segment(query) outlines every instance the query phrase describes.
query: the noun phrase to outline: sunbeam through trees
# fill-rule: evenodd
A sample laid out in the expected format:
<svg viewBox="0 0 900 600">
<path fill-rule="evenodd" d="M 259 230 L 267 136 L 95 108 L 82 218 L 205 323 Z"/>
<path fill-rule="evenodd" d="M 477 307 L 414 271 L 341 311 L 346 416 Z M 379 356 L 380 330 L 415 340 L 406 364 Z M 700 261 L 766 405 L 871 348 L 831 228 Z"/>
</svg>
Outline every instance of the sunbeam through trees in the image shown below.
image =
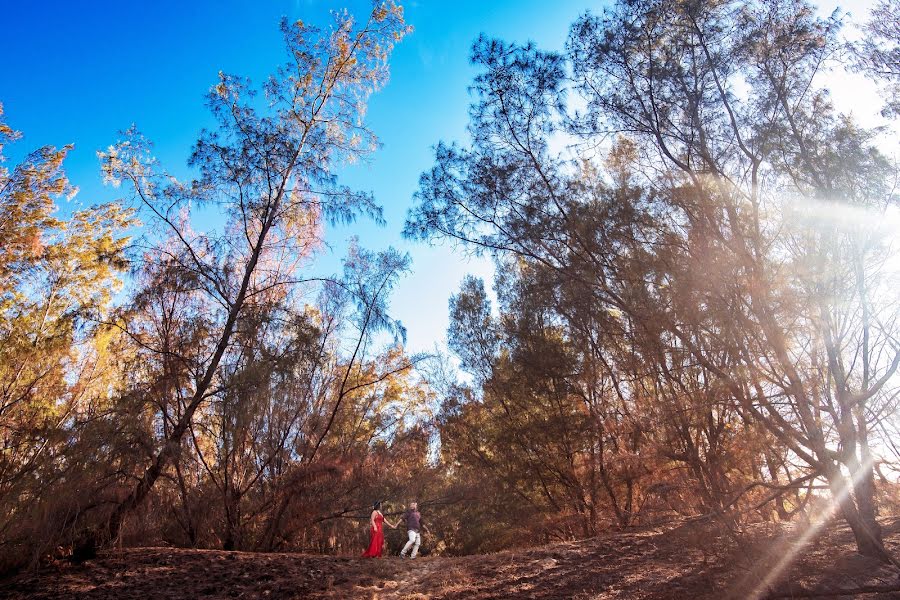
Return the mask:
<svg viewBox="0 0 900 600">
<path fill-rule="evenodd" d="M 403 556 L 374 566 L 306 556 L 301 576 L 286 566 L 273 597 L 495 598 L 632 597 L 780 597 L 829 594 L 849 580 L 870 593 L 899 593 L 900 421 L 900 216 L 896 138 L 900 76 L 900 3 L 878 0 L 851 14 L 799 0 L 613 0 L 578 9 L 555 50 L 532 41 L 544 3 L 498 3 L 497 10 L 531 15 L 529 28 L 468 37 L 469 107 L 459 131 L 434 128 L 433 146 L 412 148 L 422 162 L 379 163 L 381 129 L 418 139 L 403 120 L 417 112 L 438 123 L 440 86 L 426 78 L 414 85 L 432 104 L 391 95 L 388 64 L 405 81 L 439 64 L 409 24 L 438 10 L 453 40 L 452 9 L 380 3 L 331 12 L 327 25 L 281 17 L 281 61 L 255 80 L 214 70 L 186 167 L 171 165 L 139 121 L 105 143 L 92 167 L 106 187 L 75 205 L 74 146 L 33 145 L 8 103 L 0 121 L 0 572 L 13 578 L 9 593 L 36 594 L 45 569 L 57 569 L 60 596 L 75 592 L 84 561 L 164 561 L 169 548 L 360 557 Z M 444 304 L 431 305 L 405 283 L 428 248 L 443 243 L 453 261 L 474 256 L 492 266 L 492 280 L 467 274 Z M 404 318 L 410 307 L 442 323 L 430 349 L 409 345 Z M 396 191 L 412 171 L 413 198 L 401 197 L 402 233 L 370 234 L 398 214 Z M 848 106 L 847 81 L 865 81 L 878 105 Z M 255 591 L 216 582 L 206 595 L 225 598 Z M 453 277 L 445 264 L 424 274 L 437 287 Z M 838 554 L 854 554 L 864 567 L 830 567 Z M 804 564 L 823 576 L 815 582 L 790 578 Z M 482 562 L 453 558 L 504 552 Z"/>
</svg>

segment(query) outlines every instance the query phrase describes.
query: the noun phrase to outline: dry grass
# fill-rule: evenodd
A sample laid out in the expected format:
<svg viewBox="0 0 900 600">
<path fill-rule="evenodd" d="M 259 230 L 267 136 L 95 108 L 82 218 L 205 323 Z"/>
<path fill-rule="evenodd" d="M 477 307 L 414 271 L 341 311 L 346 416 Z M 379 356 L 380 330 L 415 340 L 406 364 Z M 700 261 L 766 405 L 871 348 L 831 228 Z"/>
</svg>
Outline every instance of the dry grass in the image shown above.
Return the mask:
<svg viewBox="0 0 900 600">
<path fill-rule="evenodd" d="M 466 557 L 427 557 L 409 561 L 390 556 L 380 560 L 288 554 L 266 554 L 161 548 L 129 549 L 108 554 L 81 566 L 62 563 L 0 583 L 0 596 L 16 599 L 80 598 L 87 600 L 171 598 L 232 598 L 418 600 L 498 600 L 510 598 L 602 600 L 613 599 L 748 598 L 772 566 L 791 549 L 798 532 L 790 528 L 760 527 L 745 533 L 739 544 L 698 525 L 673 526 L 609 535 L 590 540 L 556 544 L 534 549 Z M 829 526 L 802 549 L 774 587 L 794 592 L 827 586 L 831 589 L 900 584 L 895 571 L 854 554 L 851 536 L 845 527 Z M 888 545 L 896 555 L 900 549 L 900 521 L 886 523 Z M 900 598 L 900 593 L 867 594 L 869 598 Z"/>
</svg>

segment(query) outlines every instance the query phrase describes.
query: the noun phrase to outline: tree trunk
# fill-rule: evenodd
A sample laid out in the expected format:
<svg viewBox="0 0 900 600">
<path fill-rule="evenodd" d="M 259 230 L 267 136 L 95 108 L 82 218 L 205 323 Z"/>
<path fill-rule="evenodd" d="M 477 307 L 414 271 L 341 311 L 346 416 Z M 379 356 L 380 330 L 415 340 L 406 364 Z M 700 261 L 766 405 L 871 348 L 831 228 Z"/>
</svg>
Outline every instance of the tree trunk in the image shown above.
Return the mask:
<svg viewBox="0 0 900 600">
<path fill-rule="evenodd" d="M 266 527 L 264 535 L 258 548 L 264 551 L 273 551 L 275 548 L 275 538 L 284 515 L 289 505 L 291 493 L 285 490 L 283 497 L 276 502 Z"/>
<path fill-rule="evenodd" d="M 774 505 L 779 521 L 789 521 L 792 516 L 785 505 L 785 501 L 783 496 L 777 496 L 774 500 Z M 772 456 L 769 452 L 765 452 L 764 457 L 773 484 L 778 485 L 779 480 L 778 473 L 778 466 Z M 764 477 L 760 477 L 761 481 Z"/>
<path fill-rule="evenodd" d="M 883 543 L 882 530 L 876 518 L 874 474 L 871 465 L 857 465 L 861 471 L 854 478 L 854 490 L 860 526 L 866 539 L 866 544 L 860 547 L 860 539 L 856 540 L 861 554 L 883 558 L 886 553 Z"/>
<path fill-rule="evenodd" d="M 194 516 L 190 504 L 190 500 L 186 482 L 180 465 L 180 461 L 176 461 L 175 466 L 181 502 L 185 517 L 184 529 L 192 548 L 196 548 L 198 534 Z"/>
<path fill-rule="evenodd" d="M 97 548 L 117 538 L 126 515 L 144 501 L 163 472 L 180 450 L 183 437 L 191 425 L 194 414 L 204 401 L 218 370 L 219 364 L 230 342 L 238 316 L 244 305 L 253 275 L 259 260 L 266 237 L 272 225 L 272 217 L 268 216 L 258 235 L 256 245 L 244 270 L 240 288 L 234 302 L 231 306 L 213 355 L 187 406 L 156 456 L 127 497 L 119 503 L 104 526 L 83 535 L 84 543 L 76 546 L 73 553 L 77 556 L 84 553 L 89 557 L 95 555 Z M 284 190 L 280 190 L 273 203 L 271 213 L 276 214 Z"/>
<path fill-rule="evenodd" d="M 864 485 L 860 486 L 861 480 L 854 487 L 841 472 L 837 464 L 832 463 L 826 476 L 828 481 L 832 496 L 837 505 L 841 515 L 851 529 L 853 533 L 858 552 L 863 555 L 877 558 L 888 563 L 897 564 L 886 550 L 883 544 L 881 528 L 875 519 L 874 510 L 874 499 L 872 495 L 865 495 L 873 489 Z M 871 478 L 871 466 L 868 470 Z"/>
</svg>

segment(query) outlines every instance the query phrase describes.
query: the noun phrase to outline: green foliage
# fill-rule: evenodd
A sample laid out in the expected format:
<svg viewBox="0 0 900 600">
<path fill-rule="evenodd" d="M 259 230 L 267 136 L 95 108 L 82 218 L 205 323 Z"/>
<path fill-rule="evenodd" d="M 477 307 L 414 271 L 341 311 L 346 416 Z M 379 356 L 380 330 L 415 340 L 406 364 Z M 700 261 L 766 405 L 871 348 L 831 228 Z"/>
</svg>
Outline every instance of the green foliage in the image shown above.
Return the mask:
<svg viewBox="0 0 900 600">
<path fill-rule="evenodd" d="M 452 305 L 451 341 L 465 368 L 475 376 L 473 392 L 452 402 L 447 422 L 454 456 L 467 456 L 466 469 L 495 479 L 498 490 L 519 492 L 526 500 L 543 495 L 539 514 L 582 515 L 586 532 L 613 514 L 621 526 L 664 510 L 715 515 L 731 526 L 774 508 L 782 519 L 811 497 L 801 487 L 826 480 L 862 551 L 889 561 L 875 517 L 873 468 L 878 425 L 894 413 L 900 352 L 895 343 L 900 314 L 889 290 L 897 275 L 892 233 L 877 224 L 882 213 L 896 210 L 896 169 L 876 147 L 877 132 L 864 130 L 833 107 L 821 74 L 838 59 L 840 19 L 819 17 L 803 0 L 671 2 L 641 0 L 617 2 L 599 14 L 586 13 L 572 25 L 565 56 L 482 38 L 473 47 L 473 61 L 482 69 L 474 84 L 470 147 L 437 145 L 434 167 L 424 174 L 404 232 L 413 238 L 446 238 L 492 255 L 498 263 L 499 317 L 490 319 L 481 286 L 468 281 Z M 562 152 L 551 140 L 571 142 Z M 500 343 L 482 339 L 498 331 Z"/>
<path fill-rule="evenodd" d="M 198 177 L 185 183 L 167 175 L 152 155 L 152 145 L 133 128 L 99 156 L 105 182 L 132 190 L 132 209 L 118 204 L 98 205 L 63 220 L 54 217 L 56 197 L 74 192 L 61 167 L 69 147 L 39 149 L 10 171 L 0 170 L 0 338 L 0 441 L 0 529 L 3 533 L 2 568 L 57 552 L 88 556 L 113 539 L 172 539 L 184 544 L 266 549 L 294 543 L 309 527 L 303 506 L 309 492 L 342 488 L 365 463 L 369 452 L 413 434 L 425 395 L 409 373 L 417 359 L 377 337 L 385 332 L 402 341 L 403 327 L 387 315 L 387 295 L 408 266 L 408 258 L 392 250 L 372 254 L 353 244 L 341 278 L 303 276 L 322 244 L 324 222 L 350 222 L 359 216 L 382 217 L 372 197 L 338 184 L 335 169 L 374 150 L 378 144 L 363 120 L 366 99 L 386 83 L 390 50 L 408 31 L 400 7 L 388 1 L 375 7 L 362 23 L 343 11 L 326 32 L 298 23 L 281 23 L 288 61 L 261 88 L 268 101 L 260 106 L 248 81 L 222 73 L 206 98 L 217 128 L 202 133 L 190 160 Z M 191 206 L 216 205 L 227 217 L 222 229 L 200 232 L 191 228 Z M 136 225 L 135 212 L 147 223 L 135 247 L 123 233 Z M 0 123 L 0 147 L 18 135 Z M 124 269 L 132 269 L 127 294 L 119 294 Z M 128 247 L 141 248 L 128 261 Z"/>
<path fill-rule="evenodd" d="M 445 238 L 492 256 L 497 266 L 492 298 L 481 280 L 469 277 L 450 301 L 449 345 L 466 377 L 446 373 L 447 360 L 433 360 L 431 373 L 413 370 L 425 357 L 406 355 L 404 327 L 389 316 L 389 293 L 409 267 L 409 257 L 392 249 L 375 253 L 352 242 L 340 276 L 311 275 L 327 224 L 383 215 L 371 195 L 342 186 L 335 173 L 378 147 L 364 120 L 366 100 L 387 81 L 390 50 L 409 31 L 399 5 L 377 4 L 363 22 L 341 11 L 326 32 L 299 22 L 281 24 L 288 59 L 262 87 L 221 72 L 206 98 L 216 126 L 201 133 L 190 158 L 195 178 L 178 182 L 155 160 L 151 144 L 134 127 L 99 156 L 106 183 L 128 190 L 132 203 L 96 205 L 63 219 L 56 215 L 58 198 L 76 193 L 62 166 L 71 146 L 39 148 L 11 168 L 0 167 L 0 522 L 0 570 L 53 554 L 88 556 L 104 543 L 161 543 L 264 551 L 297 549 L 354 554 L 363 547 L 371 502 L 383 499 L 389 520 L 417 499 L 430 530 L 429 551 L 462 554 L 585 536 L 680 515 L 706 515 L 733 529 L 750 520 L 811 515 L 816 483 L 827 483 L 862 552 L 891 560 L 879 538 L 874 467 L 890 459 L 899 367 L 896 234 L 883 225 L 896 210 L 896 166 L 878 150 L 879 131 L 868 131 L 834 108 L 821 74 L 840 59 L 839 17 L 820 18 L 804 0 L 773 2 L 624 0 L 574 22 L 563 54 L 479 37 L 473 47 L 474 79 L 469 146 L 437 144 L 434 167 L 424 174 L 404 232 L 419 239 Z M 855 48 L 857 67 L 891 80 L 892 30 L 883 17 L 896 11 L 892 0 L 877 5 L 871 39 Z M 191 226 L 193 207 L 221 210 L 224 226 L 200 231 Z M 0 151 L 19 134 L 0 121 Z M 394 551 L 402 542 L 392 530 L 387 542 Z"/>
</svg>

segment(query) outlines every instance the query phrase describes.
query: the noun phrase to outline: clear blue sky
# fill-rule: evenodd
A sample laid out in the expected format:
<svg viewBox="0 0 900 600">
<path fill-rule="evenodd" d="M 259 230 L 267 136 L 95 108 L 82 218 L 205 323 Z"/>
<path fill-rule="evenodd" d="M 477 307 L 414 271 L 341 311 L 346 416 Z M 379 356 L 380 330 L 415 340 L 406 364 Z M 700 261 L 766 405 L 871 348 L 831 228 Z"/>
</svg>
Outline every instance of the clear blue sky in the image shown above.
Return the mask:
<svg viewBox="0 0 900 600">
<path fill-rule="evenodd" d="M 0 39 L 0 97 L 8 124 L 23 133 L 23 139 L 7 149 L 13 160 L 41 145 L 76 144 L 65 166 L 71 180 L 81 191 L 72 202 L 61 200 L 63 215 L 77 207 L 117 198 L 123 192 L 102 186 L 95 152 L 116 141 L 118 132 L 133 123 L 155 144 L 157 156 L 174 175 L 187 176 L 186 158 L 200 128 L 211 124 L 202 99 L 219 70 L 260 81 L 284 60 L 278 23 L 281 16 L 326 25 L 330 9 L 348 8 L 358 16 L 368 12 L 369 2 L 332 0 L 178 1 L 131 2 L 98 0 L 82 2 L 6 0 L 0 6 L 5 32 Z M 392 296 L 392 313 L 406 324 L 411 351 L 427 350 L 443 340 L 447 324 L 447 300 L 468 271 L 490 278 L 490 265 L 484 260 L 469 260 L 449 247 L 430 247 L 401 240 L 400 232 L 421 172 L 432 164 L 432 146 L 441 140 L 465 141 L 470 84 L 475 71 L 468 62 L 471 43 L 480 33 L 510 41 L 533 41 L 546 49 L 562 49 L 570 22 L 587 9 L 599 11 L 603 3 L 596 0 L 419 0 L 405 3 L 406 17 L 415 30 L 394 52 L 390 85 L 371 101 L 368 121 L 384 145 L 370 163 L 346 169 L 344 182 L 373 192 L 385 209 L 386 227 L 365 223 L 329 231 L 326 238 L 334 251 L 323 258 L 321 268 L 336 272 L 350 236 L 358 233 L 363 246 L 378 249 L 392 245 L 412 254 L 413 270 Z"/>
</svg>

